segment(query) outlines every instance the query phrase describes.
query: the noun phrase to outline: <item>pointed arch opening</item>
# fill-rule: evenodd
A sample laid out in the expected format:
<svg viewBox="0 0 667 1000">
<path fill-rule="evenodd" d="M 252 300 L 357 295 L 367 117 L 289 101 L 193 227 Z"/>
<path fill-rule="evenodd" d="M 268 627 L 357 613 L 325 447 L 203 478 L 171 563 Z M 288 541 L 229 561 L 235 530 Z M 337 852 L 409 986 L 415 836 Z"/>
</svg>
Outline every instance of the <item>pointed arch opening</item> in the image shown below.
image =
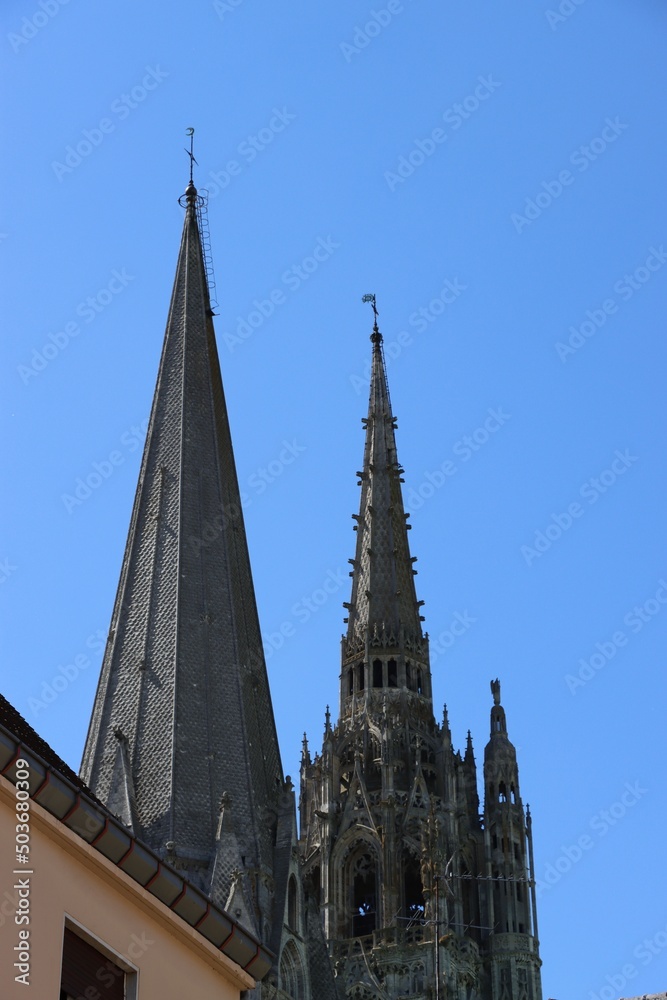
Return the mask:
<svg viewBox="0 0 667 1000">
<path fill-rule="evenodd" d="M 425 981 L 425 968 L 422 963 L 418 963 L 413 967 L 412 976 L 412 990 L 416 993 L 421 993 L 424 991 Z"/>
<path fill-rule="evenodd" d="M 381 688 L 383 685 L 383 665 L 381 659 L 375 659 L 373 662 L 373 688 Z"/>
<path fill-rule="evenodd" d="M 394 658 L 390 658 L 387 665 L 388 669 L 388 687 L 398 687 L 398 667 L 397 662 Z"/>
<path fill-rule="evenodd" d="M 294 1000 L 305 1000 L 304 972 L 300 956 L 294 943 L 291 939 L 286 944 L 283 950 L 280 961 L 280 989 Z"/>
<path fill-rule="evenodd" d="M 364 673 L 364 663 L 360 661 L 357 665 L 357 690 L 360 692 L 364 691 L 365 684 Z"/>
</svg>

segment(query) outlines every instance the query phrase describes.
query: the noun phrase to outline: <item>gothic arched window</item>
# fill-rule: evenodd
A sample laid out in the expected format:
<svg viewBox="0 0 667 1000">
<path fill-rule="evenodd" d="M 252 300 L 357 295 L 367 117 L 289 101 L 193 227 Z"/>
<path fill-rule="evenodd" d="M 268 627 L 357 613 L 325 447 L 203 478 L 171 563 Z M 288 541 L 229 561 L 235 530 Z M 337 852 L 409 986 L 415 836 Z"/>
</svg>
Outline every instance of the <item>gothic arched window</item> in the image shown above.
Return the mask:
<svg viewBox="0 0 667 1000">
<path fill-rule="evenodd" d="M 412 991 L 415 993 L 421 993 L 424 989 L 424 982 L 425 978 L 424 965 L 418 962 L 413 968 L 412 981 Z"/>
<path fill-rule="evenodd" d="M 375 659 L 373 662 L 373 688 L 383 687 L 383 665 L 381 659 Z"/>
<path fill-rule="evenodd" d="M 289 940 L 283 950 L 280 962 L 280 988 L 293 1000 L 304 1000 L 305 993 L 304 986 L 304 976 L 300 957 L 294 942 Z"/>
</svg>

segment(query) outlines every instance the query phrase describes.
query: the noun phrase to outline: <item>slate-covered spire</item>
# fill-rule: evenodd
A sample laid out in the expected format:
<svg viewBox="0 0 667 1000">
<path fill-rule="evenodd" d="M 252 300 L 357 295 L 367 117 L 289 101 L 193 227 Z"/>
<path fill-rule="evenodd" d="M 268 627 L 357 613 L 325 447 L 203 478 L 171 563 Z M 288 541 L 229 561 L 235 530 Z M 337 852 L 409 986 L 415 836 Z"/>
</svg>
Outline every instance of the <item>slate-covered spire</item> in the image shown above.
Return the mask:
<svg viewBox="0 0 667 1000">
<path fill-rule="evenodd" d="M 133 825 L 136 834 L 207 890 L 215 868 L 215 896 L 224 906 L 235 868 L 244 868 L 255 885 L 271 883 L 273 844 L 283 780 L 251 573 L 228 419 L 219 366 L 200 232 L 201 201 L 191 181 L 182 200 L 186 213 L 158 378 L 112 621 L 82 764 L 82 776 L 102 801 L 122 804 L 123 820 Z M 231 816 L 235 837 L 226 840 L 224 858 L 216 839 L 223 796 L 233 803 Z M 238 843 L 237 857 L 227 857 L 229 844 Z"/>
<path fill-rule="evenodd" d="M 403 471 L 398 461 L 394 431 L 396 424 L 391 408 L 382 343 L 382 336 L 378 327 L 374 296 L 367 296 L 373 303 L 375 319 L 371 340 L 373 345 L 368 416 L 365 421 L 366 433 L 363 468 L 360 473 L 361 485 L 360 513 L 357 519 L 357 539 L 351 600 L 348 606 L 348 642 L 376 631 L 394 635 L 398 643 L 399 632 L 405 632 L 414 642 L 422 639 L 420 608 L 415 592 L 413 562 L 409 553 L 407 516 L 404 509 L 401 487 Z"/>
</svg>

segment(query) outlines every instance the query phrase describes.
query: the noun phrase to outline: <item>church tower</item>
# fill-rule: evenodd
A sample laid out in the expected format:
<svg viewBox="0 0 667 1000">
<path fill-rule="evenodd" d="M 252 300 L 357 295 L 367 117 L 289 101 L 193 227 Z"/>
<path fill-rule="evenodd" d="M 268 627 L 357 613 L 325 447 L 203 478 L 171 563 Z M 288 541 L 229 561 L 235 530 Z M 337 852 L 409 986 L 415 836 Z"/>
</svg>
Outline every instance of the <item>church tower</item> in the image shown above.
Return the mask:
<svg viewBox="0 0 667 1000">
<path fill-rule="evenodd" d="M 295 799 L 290 779 L 283 776 L 252 580 L 240 496 L 214 332 L 209 288 L 201 236 L 203 200 L 191 181 L 181 201 L 186 213 L 151 415 L 115 605 L 81 769 L 83 780 L 134 834 L 258 937 L 276 955 L 275 968 L 256 994 L 297 1000 L 335 1000 L 334 984 L 317 915 L 303 890 L 297 850 Z"/>
<path fill-rule="evenodd" d="M 470 733 L 464 754 L 454 751 L 445 708 L 441 725 L 434 718 L 428 641 L 415 588 L 415 559 L 410 552 L 393 416 L 374 296 L 369 296 L 374 310 L 369 408 L 366 420 L 359 515 L 355 515 L 356 551 L 351 563 L 352 587 L 341 650 L 339 717 L 334 726 L 327 707 L 322 750 L 313 757 L 304 737 L 300 790 L 301 848 L 305 879 L 318 901 L 341 996 L 356 1000 L 453 1000 L 541 1000 L 529 816 L 522 811 L 515 752 L 508 738 L 498 682 L 494 682 L 490 740 L 485 752 L 483 814 L 478 799 L 476 763 Z"/>
</svg>

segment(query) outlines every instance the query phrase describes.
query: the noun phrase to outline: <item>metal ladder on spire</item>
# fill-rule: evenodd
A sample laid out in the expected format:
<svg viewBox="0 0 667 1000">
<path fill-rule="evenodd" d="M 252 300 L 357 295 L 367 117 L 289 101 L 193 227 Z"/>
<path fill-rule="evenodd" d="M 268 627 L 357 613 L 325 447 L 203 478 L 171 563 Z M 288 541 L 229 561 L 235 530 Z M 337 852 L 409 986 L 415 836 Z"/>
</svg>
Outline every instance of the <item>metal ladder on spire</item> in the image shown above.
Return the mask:
<svg viewBox="0 0 667 1000">
<path fill-rule="evenodd" d="M 208 193 L 207 189 L 201 189 L 197 201 L 197 218 L 199 227 L 202 251 L 211 308 L 213 312 L 218 306 L 216 294 L 216 285 L 214 273 L 208 213 Z"/>
</svg>

